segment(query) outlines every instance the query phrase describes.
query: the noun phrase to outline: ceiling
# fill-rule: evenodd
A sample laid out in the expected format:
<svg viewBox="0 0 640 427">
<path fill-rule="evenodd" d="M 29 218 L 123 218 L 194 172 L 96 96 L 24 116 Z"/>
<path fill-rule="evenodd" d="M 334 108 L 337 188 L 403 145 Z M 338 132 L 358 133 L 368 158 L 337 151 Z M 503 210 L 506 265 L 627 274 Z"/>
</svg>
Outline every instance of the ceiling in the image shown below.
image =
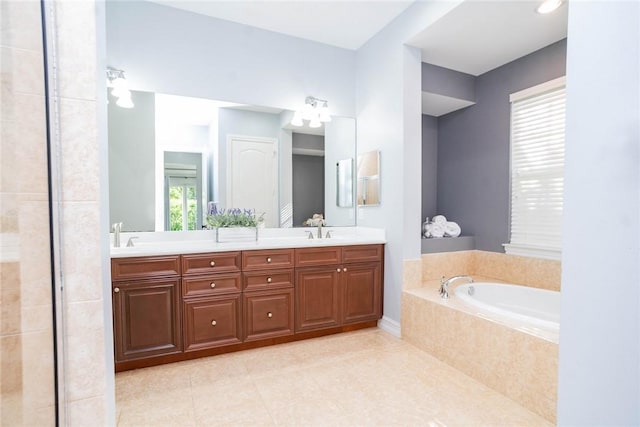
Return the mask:
<svg viewBox="0 0 640 427">
<path fill-rule="evenodd" d="M 401 0 L 269 0 L 236 0 L 226 1 L 212 0 L 208 1 L 180 0 L 150 0 L 152 2 L 280 33 L 352 50 L 358 49 L 368 40 L 413 3 L 413 1 Z M 357 23 L 353 20 L 357 16 Z"/>
<path fill-rule="evenodd" d="M 568 8 L 565 3 L 555 12 L 545 15 L 538 14 L 535 9 L 542 1 L 491 1 L 467 0 L 410 40 L 409 44 L 422 49 L 422 62 L 432 64 L 477 76 L 567 37 L 567 18 Z"/>
</svg>

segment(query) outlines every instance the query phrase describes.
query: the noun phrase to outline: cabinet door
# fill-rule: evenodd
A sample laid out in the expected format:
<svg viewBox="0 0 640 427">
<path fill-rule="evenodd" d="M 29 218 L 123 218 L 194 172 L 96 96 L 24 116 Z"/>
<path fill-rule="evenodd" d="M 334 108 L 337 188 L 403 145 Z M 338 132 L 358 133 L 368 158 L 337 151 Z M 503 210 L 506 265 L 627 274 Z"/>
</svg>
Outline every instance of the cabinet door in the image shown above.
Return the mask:
<svg viewBox="0 0 640 427">
<path fill-rule="evenodd" d="M 287 289 L 276 291 L 265 291 L 245 292 L 243 297 L 244 301 L 245 333 L 245 341 L 249 341 L 294 334 L 293 315 L 293 289 Z"/>
<path fill-rule="evenodd" d="M 178 353 L 182 350 L 180 303 L 180 278 L 168 278 L 131 282 L 114 282 L 113 289 L 114 333 L 116 361 L 122 361 L 173 353 Z"/>
<path fill-rule="evenodd" d="M 297 269 L 296 274 L 296 332 L 301 331 L 339 326 L 340 322 L 340 300 L 339 277 L 341 268 L 337 266 L 326 268 L 313 268 Z"/>
<path fill-rule="evenodd" d="M 375 320 L 381 318 L 381 270 L 380 263 L 369 263 L 365 264 L 351 264 L 344 267 L 341 275 L 343 295 L 343 315 L 342 319 L 344 323 L 352 323 L 370 320 Z"/>
<path fill-rule="evenodd" d="M 241 296 L 238 292 L 238 295 L 194 300 L 188 300 L 184 302 L 185 323 L 184 328 L 185 351 L 214 347 L 222 345 L 241 343 L 241 310 L 240 306 Z"/>
</svg>

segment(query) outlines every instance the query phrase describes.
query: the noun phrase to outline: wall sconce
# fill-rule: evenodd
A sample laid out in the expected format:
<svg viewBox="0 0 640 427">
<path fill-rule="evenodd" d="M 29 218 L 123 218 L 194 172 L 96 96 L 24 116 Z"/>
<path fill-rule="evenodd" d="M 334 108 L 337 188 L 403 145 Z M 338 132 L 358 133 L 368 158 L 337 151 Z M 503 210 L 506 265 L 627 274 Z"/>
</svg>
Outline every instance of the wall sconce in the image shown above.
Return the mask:
<svg viewBox="0 0 640 427">
<path fill-rule="evenodd" d="M 297 126 L 304 126 L 304 120 L 309 121 L 309 128 L 318 128 L 324 123 L 332 121 L 329 113 L 328 102 L 327 100 L 323 100 L 310 96 L 305 98 L 305 104 L 302 109 L 295 112 L 290 125 Z"/>
<path fill-rule="evenodd" d="M 112 88 L 111 94 L 117 98 L 116 105 L 123 108 L 133 108 L 134 106 L 131 97 L 131 93 L 129 89 L 124 75 L 124 71 L 110 68 L 106 69 L 107 79 L 107 87 Z"/>
</svg>

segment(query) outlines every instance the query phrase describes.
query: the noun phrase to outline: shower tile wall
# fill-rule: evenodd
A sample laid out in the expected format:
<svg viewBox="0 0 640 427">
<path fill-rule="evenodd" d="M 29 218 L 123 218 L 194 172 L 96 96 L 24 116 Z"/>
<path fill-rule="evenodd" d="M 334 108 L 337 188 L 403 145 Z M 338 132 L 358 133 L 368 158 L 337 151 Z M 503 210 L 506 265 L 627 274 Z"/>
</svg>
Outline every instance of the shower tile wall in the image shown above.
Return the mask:
<svg viewBox="0 0 640 427">
<path fill-rule="evenodd" d="M 49 254 L 49 244 L 44 82 L 39 2 L 9 1 L 1 2 L 1 62 L 2 66 L 0 166 L 0 269 L 2 310 L 0 314 L 0 377 L 1 387 L 0 425 L 54 425 L 54 400 L 51 277 Z M 60 423 L 72 425 L 108 425 L 114 422 L 107 403 L 112 392 L 106 379 L 112 371 L 112 366 L 107 368 L 104 317 L 105 303 L 102 297 L 102 272 L 100 240 L 100 168 L 96 105 L 97 71 L 95 2 L 47 2 L 47 8 L 54 8 L 57 58 L 60 147 L 53 155 L 59 163 L 61 187 L 59 198 L 62 281 L 64 285 L 64 374 L 62 380 L 66 385 L 65 419 Z"/>
<path fill-rule="evenodd" d="M 54 425 L 54 398 L 53 329 L 48 213 L 48 200 L 43 59 L 40 26 L 40 11 L 38 2 L 3 1 L 0 5 L 1 26 L 0 53 L 1 72 L 0 177 L 0 425 Z"/>
</svg>

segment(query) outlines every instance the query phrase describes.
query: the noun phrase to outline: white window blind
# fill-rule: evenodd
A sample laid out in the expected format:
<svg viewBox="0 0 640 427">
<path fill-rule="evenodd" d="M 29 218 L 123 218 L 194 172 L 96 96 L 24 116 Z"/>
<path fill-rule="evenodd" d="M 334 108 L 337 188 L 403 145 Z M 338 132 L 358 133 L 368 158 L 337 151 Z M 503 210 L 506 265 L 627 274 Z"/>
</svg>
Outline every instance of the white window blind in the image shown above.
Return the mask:
<svg viewBox="0 0 640 427">
<path fill-rule="evenodd" d="M 565 90 L 564 77 L 511 95 L 511 206 L 510 243 L 505 245 L 506 253 L 560 259 L 562 228 L 564 148 L 565 134 Z"/>
</svg>

